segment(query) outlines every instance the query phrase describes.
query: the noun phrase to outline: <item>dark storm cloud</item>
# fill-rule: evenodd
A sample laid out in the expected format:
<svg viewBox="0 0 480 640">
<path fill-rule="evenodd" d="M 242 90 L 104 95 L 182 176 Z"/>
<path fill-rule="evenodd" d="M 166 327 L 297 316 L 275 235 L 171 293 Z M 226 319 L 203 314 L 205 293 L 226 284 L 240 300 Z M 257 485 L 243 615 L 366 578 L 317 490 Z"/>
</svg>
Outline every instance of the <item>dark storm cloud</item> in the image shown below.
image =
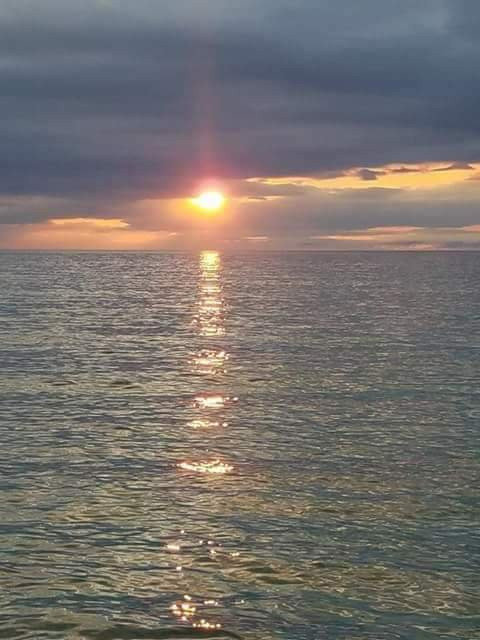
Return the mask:
<svg viewBox="0 0 480 640">
<path fill-rule="evenodd" d="M 368 168 L 393 163 L 450 162 L 455 169 L 480 159 L 480 83 L 479 2 L 464 0 L 364 0 L 360 3 L 303 0 L 293 3 L 282 0 L 245 1 L 235 6 L 225 0 L 126 1 L 5 0 L 0 7 L 0 136 L 3 144 L 0 160 L 0 193 L 5 197 L 57 196 L 71 203 L 65 213 L 80 211 L 94 215 L 120 201 L 188 194 L 203 173 L 234 180 L 256 176 L 338 175 L 352 167 L 365 167 L 357 173 L 362 180 L 375 180 L 378 174 Z M 46 207 L 30 211 L 27 207 L 0 209 L 0 221 L 37 220 L 49 214 Z M 244 192 L 247 197 L 260 198 L 269 195 L 250 185 Z M 288 194 L 293 195 L 305 192 L 293 186 Z"/>
</svg>

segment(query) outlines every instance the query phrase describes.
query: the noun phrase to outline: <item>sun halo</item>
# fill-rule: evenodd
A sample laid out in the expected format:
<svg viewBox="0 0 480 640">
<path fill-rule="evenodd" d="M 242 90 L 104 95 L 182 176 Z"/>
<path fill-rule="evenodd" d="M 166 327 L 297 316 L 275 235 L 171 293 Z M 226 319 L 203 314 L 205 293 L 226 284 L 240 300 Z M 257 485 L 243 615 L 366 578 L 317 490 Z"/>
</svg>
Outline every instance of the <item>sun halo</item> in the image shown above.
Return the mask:
<svg viewBox="0 0 480 640">
<path fill-rule="evenodd" d="M 207 212 L 214 212 L 220 210 L 224 206 L 225 202 L 225 196 L 221 192 L 217 191 L 205 191 L 193 199 L 193 203 L 198 207 L 203 210 Z"/>
</svg>

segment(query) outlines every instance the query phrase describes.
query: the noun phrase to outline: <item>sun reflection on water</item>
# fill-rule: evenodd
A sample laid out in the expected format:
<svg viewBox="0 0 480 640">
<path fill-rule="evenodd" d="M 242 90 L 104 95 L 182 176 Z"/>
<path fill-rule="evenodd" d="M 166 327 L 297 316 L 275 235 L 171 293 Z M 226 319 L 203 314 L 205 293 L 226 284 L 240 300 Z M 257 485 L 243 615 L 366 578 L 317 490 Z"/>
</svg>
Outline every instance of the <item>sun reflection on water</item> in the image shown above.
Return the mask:
<svg viewBox="0 0 480 640">
<path fill-rule="evenodd" d="M 200 335 L 206 337 L 222 336 L 225 335 L 225 329 L 223 321 L 224 317 L 224 303 L 221 294 L 222 293 L 220 279 L 220 257 L 218 252 L 210 251 L 206 251 L 201 254 L 200 261 L 200 293 L 198 305 L 198 311 L 194 319 L 194 323 L 198 325 Z"/>
<path fill-rule="evenodd" d="M 219 394 L 213 395 L 209 395 L 205 394 L 196 396 L 194 400 L 194 405 L 201 409 L 217 409 L 225 407 L 226 405 L 238 402 L 238 397 L 226 396 Z"/>
<path fill-rule="evenodd" d="M 219 623 L 208 620 L 204 617 L 197 619 L 199 609 L 206 607 L 219 606 L 218 602 L 214 600 L 206 600 L 202 603 L 195 603 L 190 596 L 185 595 L 183 601 L 176 601 L 171 605 L 170 610 L 173 615 L 182 622 L 191 623 L 191 627 L 207 630 L 219 630 L 223 626 Z"/>
<path fill-rule="evenodd" d="M 188 427 L 189 426 L 194 429 L 206 429 L 210 428 L 227 427 L 229 422 L 214 421 L 206 419 L 194 419 L 188 423 Z"/>
<path fill-rule="evenodd" d="M 201 628 L 207 630 L 219 629 L 221 628 L 221 624 L 219 624 L 211 623 L 203 619 L 198 623 L 194 623 L 191 625 L 195 628 Z"/>
<path fill-rule="evenodd" d="M 221 292 L 221 288 L 219 285 L 211 283 L 203 283 L 201 288 L 202 292 L 203 293 L 207 295 L 218 294 Z"/>
<path fill-rule="evenodd" d="M 221 462 L 219 459 L 214 459 L 209 461 L 191 462 L 183 462 L 178 465 L 183 470 L 207 474 L 225 474 L 233 471 L 233 466 L 229 464 Z"/>
<path fill-rule="evenodd" d="M 229 358 L 229 355 L 223 350 L 212 350 L 204 349 L 197 353 L 193 361 L 194 368 L 197 373 L 201 373 L 213 375 L 218 372 L 224 372 L 225 365 Z"/>
<path fill-rule="evenodd" d="M 191 452 L 187 460 L 179 461 L 176 468 L 185 472 L 220 478 L 234 471 L 234 466 L 223 458 L 223 453 L 208 450 L 208 429 L 228 428 L 229 424 L 224 415 L 239 399 L 234 396 L 218 391 L 218 383 L 222 383 L 230 356 L 223 343 L 223 339 L 226 335 L 225 322 L 225 305 L 222 288 L 220 255 L 213 251 L 204 251 L 200 257 L 200 271 L 197 304 L 193 322 L 201 346 L 192 356 L 189 363 L 193 374 L 206 376 L 217 386 L 213 389 L 208 390 L 197 389 L 193 396 L 192 408 L 196 413 L 186 425 L 193 430 L 205 430 L 205 435 L 201 440 L 206 443 L 203 451 Z M 200 632 L 215 632 L 222 628 L 220 622 L 212 618 L 211 610 L 220 606 L 218 601 L 207 592 L 201 600 L 194 602 L 190 595 L 184 595 L 182 600 L 175 601 L 170 608 L 172 615 L 182 623 L 186 623 Z M 209 561 L 220 562 L 227 553 L 216 545 L 213 540 L 200 540 L 197 545 L 208 553 Z M 174 569 L 180 580 L 184 580 L 189 571 L 190 562 L 180 562 Z M 179 554 L 185 551 L 178 542 L 173 541 L 166 546 L 168 551 Z"/>
</svg>

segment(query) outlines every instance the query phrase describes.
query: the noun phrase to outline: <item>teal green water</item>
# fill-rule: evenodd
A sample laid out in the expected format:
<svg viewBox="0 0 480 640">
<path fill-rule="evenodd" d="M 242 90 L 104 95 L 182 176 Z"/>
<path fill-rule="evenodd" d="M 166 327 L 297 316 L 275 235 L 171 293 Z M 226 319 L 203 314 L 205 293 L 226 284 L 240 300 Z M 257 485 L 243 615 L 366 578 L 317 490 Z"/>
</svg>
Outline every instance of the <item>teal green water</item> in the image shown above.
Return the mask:
<svg viewBox="0 0 480 640">
<path fill-rule="evenodd" d="M 90 640 L 200 637 L 296 640 L 338 639 L 363 640 L 480 638 L 479 591 L 480 253 L 282 253 L 204 254 L 133 253 L 77 254 L 0 253 L 0 638 Z"/>
</svg>

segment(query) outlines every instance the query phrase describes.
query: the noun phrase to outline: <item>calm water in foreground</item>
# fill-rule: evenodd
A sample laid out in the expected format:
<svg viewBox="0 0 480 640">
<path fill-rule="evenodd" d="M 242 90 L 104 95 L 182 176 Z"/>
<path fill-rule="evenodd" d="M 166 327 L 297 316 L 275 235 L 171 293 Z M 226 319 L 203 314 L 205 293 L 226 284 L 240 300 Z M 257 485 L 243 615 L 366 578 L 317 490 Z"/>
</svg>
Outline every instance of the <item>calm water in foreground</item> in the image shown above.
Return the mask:
<svg viewBox="0 0 480 640">
<path fill-rule="evenodd" d="M 480 638 L 479 437 L 480 409 L 480 254 L 257 253 L 248 255 L 206 253 L 198 254 L 0 254 L 0 638 L 89 640 L 195 638 L 239 638 L 263 640 Z"/>
</svg>

